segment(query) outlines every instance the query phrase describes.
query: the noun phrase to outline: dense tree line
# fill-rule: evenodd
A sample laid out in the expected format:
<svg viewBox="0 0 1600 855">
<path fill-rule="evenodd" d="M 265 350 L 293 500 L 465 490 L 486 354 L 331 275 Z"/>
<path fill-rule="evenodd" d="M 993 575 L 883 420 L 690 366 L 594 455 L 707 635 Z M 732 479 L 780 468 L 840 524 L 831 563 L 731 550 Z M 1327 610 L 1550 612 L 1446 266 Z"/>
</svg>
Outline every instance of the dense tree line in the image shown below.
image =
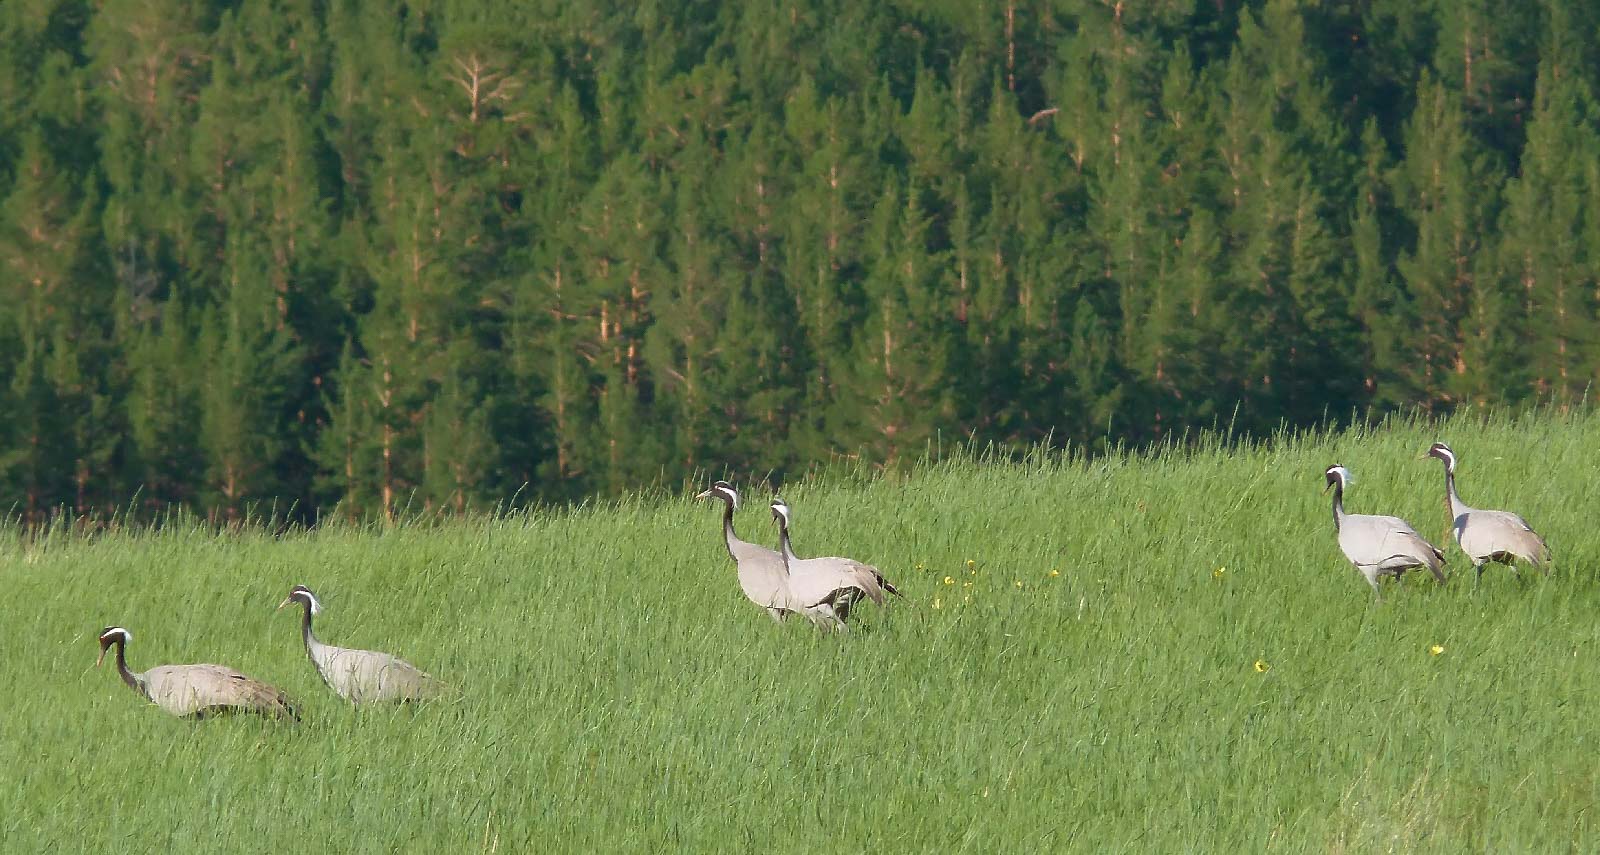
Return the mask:
<svg viewBox="0 0 1600 855">
<path fill-rule="evenodd" d="M 188 507 L 228 517 L 267 499 L 367 516 L 403 506 L 452 509 L 512 497 L 562 500 L 706 469 L 762 473 L 844 455 L 882 462 L 920 453 L 936 433 L 1005 443 L 1149 441 L 1220 421 L 1251 431 L 1374 410 L 1579 397 L 1600 369 L 1594 333 L 1600 304 L 1600 8 L 1584 0 L 1151 0 L 1016 0 L 660 2 L 17 0 L 0 5 L 0 500 L 24 514 Z"/>
</svg>

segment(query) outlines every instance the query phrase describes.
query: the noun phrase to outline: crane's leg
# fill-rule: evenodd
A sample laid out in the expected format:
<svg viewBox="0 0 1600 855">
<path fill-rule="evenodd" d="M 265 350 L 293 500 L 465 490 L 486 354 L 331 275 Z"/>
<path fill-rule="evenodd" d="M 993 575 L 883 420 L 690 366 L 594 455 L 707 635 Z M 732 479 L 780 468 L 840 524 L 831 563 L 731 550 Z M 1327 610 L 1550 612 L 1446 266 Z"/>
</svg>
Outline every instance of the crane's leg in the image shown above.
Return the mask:
<svg viewBox="0 0 1600 855">
<path fill-rule="evenodd" d="M 1481 580 L 1484 567 L 1484 562 L 1480 561 L 1474 561 L 1475 575 L 1474 588 L 1476 589 Z"/>
<path fill-rule="evenodd" d="M 844 625 L 835 612 L 832 605 L 828 603 L 823 603 L 806 610 L 806 615 L 817 628 L 827 631 L 844 629 Z"/>
<path fill-rule="evenodd" d="M 829 631 L 848 632 L 847 627 L 833 605 L 824 606 L 827 621 L 824 625 Z"/>
</svg>

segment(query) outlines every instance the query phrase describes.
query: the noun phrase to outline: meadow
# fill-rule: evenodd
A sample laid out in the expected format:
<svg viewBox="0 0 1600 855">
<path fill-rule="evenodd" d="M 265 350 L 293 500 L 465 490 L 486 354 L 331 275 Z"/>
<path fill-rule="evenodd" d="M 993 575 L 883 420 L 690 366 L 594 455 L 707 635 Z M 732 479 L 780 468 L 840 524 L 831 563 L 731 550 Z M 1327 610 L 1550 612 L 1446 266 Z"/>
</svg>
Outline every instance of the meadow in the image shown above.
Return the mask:
<svg viewBox="0 0 1600 855">
<path fill-rule="evenodd" d="M 587 507 L 394 526 L 335 526 L 280 535 L 188 525 L 96 535 L 0 533 L 0 675 L 7 692 L 0 728 L 0 841 L 6 851 L 888 851 L 1034 852 L 1597 850 L 1596 663 L 1600 653 L 1592 456 L 1600 447 L 1600 418 L 1543 412 L 1520 416 L 1459 416 L 1441 424 L 1400 419 L 1375 427 L 1090 459 L 1039 453 L 1019 461 L 968 453 L 899 474 L 840 473 L 786 486 L 799 553 L 846 555 L 876 563 L 906 594 L 883 609 L 864 604 L 850 635 L 822 635 L 800 620 L 778 626 L 742 598 L 718 532 L 721 504 L 660 492 Z M 1449 543 L 1450 584 L 1413 573 L 1378 601 L 1337 549 L 1322 470 L 1336 461 L 1355 471 L 1348 510 L 1400 515 L 1445 547 L 1443 466 L 1417 457 L 1439 438 L 1460 455 L 1459 486 L 1469 504 L 1520 511 L 1549 541 L 1557 559 L 1551 577 L 1491 566 L 1475 589 L 1468 561 Z M 97 631 L 114 623 L 131 628 L 130 667 L 217 661 L 283 687 L 302 704 L 298 726 L 241 717 L 194 723 L 165 716 L 95 663 Z M 273 611 L 294 583 L 312 586 L 327 606 L 316 627 L 324 642 L 393 651 L 453 684 L 449 699 L 407 708 L 351 709 L 320 684 L 299 642 L 297 610 Z M 764 495 L 749 486 L 736 525 L 747 540 L 775 539 Z"/>
</svg>

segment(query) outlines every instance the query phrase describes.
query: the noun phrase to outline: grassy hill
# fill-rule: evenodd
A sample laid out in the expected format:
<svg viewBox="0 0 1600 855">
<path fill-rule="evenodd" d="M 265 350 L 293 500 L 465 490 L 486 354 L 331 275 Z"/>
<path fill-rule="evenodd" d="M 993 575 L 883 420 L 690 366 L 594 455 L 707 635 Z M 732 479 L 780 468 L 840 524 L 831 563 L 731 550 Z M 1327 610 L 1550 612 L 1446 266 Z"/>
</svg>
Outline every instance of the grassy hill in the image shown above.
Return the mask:
<svg viewBox="0 0 1600 855">
<path fill-rule="evenodd" d="M 1255 450 L 1218 447 L 1101 459 L 953 460 L 892 478 L 839 478 L 789 486 L 797 551 L 873 561 L 907 594 L 885 610 L 866 605 L 850 636 L 822 636 L 799 621 L 777 626 L 742 598 L 718 534 L 719 503 L 642 498 L 574 511 L 382 529 L 332 528 L 278 538 L 173 526 L 158 532 L 0 540 L 0 673 L 8 694 L 0 725 L 0 838 L 11 851 L 79 850 L 588 851 L 752 850 L 1097 851 L 1597 849 L 1595 727 L 1600 601 L 1592 573 L 1600 543 L 1590 506 L 1600 419 L 1543 414 L 1279 439 Z M 1453 444 L 1466 501 L 1521 511 L 1549 540 L 1558 560 L 1552 578 L 1491 567 L 1475 591 L 1468 563 L 1451 543 L 1449 586 L 1415 574 L 1375 599 L 1336 547 L 1321 471 L 1339 461 L 1358 476 L 1345 500 L 1351 512 L 1396 513 L 1445 546 L 1442 466 L 1418 457 L 1436 437 Z M 303 703 L 298 727 L 241 718 L 195 723 L 171 719 L 134 696 L 109 668 L 93 669 L 98 629 L 111 623 L 132 629 L 131 666 L 218 661 L 282 686 Z M 296 613 L 272 611 L 294 583 L 311 585 L 327 606 L 317 626 L 324 641 L 393 651 L 453 683 L 456 697 L 416 708 L 351 710 L 321 685 L 299 644 Z M 774 539 L 763 496 L 753 490 L 736 523 L 747 540 Z"/>
</svg>

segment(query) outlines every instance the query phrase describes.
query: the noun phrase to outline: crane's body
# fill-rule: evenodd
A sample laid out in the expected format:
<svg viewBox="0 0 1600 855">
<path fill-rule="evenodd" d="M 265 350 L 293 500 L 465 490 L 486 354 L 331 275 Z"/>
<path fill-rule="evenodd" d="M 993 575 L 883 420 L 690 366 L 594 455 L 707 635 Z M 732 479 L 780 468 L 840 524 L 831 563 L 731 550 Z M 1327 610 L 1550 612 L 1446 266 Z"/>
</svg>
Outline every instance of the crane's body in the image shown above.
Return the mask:
<svg viewBox="0 0 1600 855">
<path fill-rule="evenodd" d="M 815 624 L 829 629 L 843 629 L 853 606 L 864 596 L 879 604 L 885 601 L 884 593 L 900 594 L 875 567 L 853 559 L 839 557 L 799 558 L 792 550 L 789 532 L 790 509 L 780 498 L 772 503 L 772 511 L 780 531 L 780 552 L 788 573 L 788 583 L 793 604 Z"/>
<path fill-rule="evenodd" d="M 1550 552 L 1545 542 L 1520 515 L 1507 511 L 1478 509 L 1467 505 L 1460 499 L 1455 482 L 1456 456 L 1447 445 L 1441 442 L 1433 445 L 1427 454 L 1443 461 L 1446 471 L 1446 496 L 1452 520 L 1452 533 L 1458 545 L 1474 564 L 1476 581 L 1480 579 L 1486 562 L 1504 563 L 1514 569 L 1519 561 L 1543 569 L 1548 573 Z"/>
<path fill-rule="evenodd" d="M 378 651 L 339 647 L 322 643 L 315 636 L 312 629 L 312 617 L 321 611 L 320 603 L 312 592 L 304 586 L 296 586 L 278 608 L 295 603 L 303 605 L 302 634 L 308 657 L 327 686 L 342 698 L 355 704 L 416 701 L 439 695 L 444 685 L 431 675 L 392 655 Z"/>
<path fill-rule="evenodd" d="M 1325 471 L 1328 486 L 1334 490 L 1333 513 L 1338 543 L 1342 552 L 1368 582 L 1376 594 L 1380 591 L 1379 580 L 1386 575 L 1397 579 L 1410 569 L 1426 567 L 1441 584 L 1445 581 L 1443 552 L 1426 540 L 1406 520 L 1392 516 L 1345 513 L 1342 502 L 1344 489 L 1351 479 L 1346 467 L 1335 465 Z"/>
<path fill-rule="evenodd" d="M 281 690 L 225 666 L 214 664 L 171 665 L 157 666 L 142 672 L 133 672 L 126 664 L 125 645 L 132 640 L 131 633 L 121 627 L 107 627 L 100 635 L 101 653 L 96 665 L 100 665 L 111 645 L 116 647 L 115 662 L 120 676 L 128 686 L 164 711 L 174 716 L 200 719 L 227 713 L 253 713 L 270 717 L 299 718 L 294 705 Z"/>
<path fill-rule="evenodd" d="M 788 573 L 781 555 L 774 550 L 738 539 L 734 529 L 733 516 L 739 502 L 738 492 L 725 481 L 716 481 L 711 488 L 697 495 L 696 499 L 717 498 L 725 503 L 722 525 L 724 543 L 730 556 L 735 561 L 740 589 L 752 603 L 764 609 L 774 621 L 781 622 L 795 610 L 791 601 Z"/>
</svg>

